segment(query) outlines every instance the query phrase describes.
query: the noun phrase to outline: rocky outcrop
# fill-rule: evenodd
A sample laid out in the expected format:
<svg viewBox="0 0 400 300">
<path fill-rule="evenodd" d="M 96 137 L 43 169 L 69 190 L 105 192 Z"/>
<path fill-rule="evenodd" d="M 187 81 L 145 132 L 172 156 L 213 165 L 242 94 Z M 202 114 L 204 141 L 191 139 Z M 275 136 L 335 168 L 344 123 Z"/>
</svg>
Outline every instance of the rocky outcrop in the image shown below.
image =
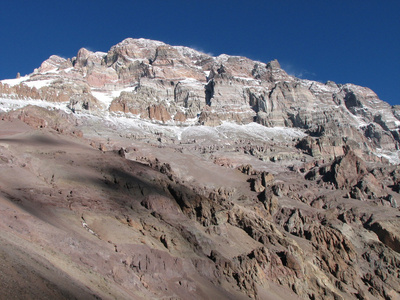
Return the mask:
<svg viewBox="0 0 400 300">
<path fill-rule="evenodd" d="M 38 73 L 45 73 L 50 71 L 54 71 L 60 68 L 68 68 L 72 66 L 72 65 L 71 61 L 56 55 L 53 55 L 48 58 L 50 59 L 45 60 L 37 70 Z"/>
<path fill-rule="evenodd" d="M 357 156 L 351 150 L 347 154 L 332 164 L 331 170 L 331 174 L 327 176 L 332 176 L 333 182 L 336 186 L 338 188 L 350 187 L 356 184 L 362 177 L 368 173 L 365 163 Z"/>
<path fill-rule="evenodd" d="M 26 107 L 18 111 L 11 112 L 7 114 L 2 116 L 2 120 L 12 121 L 17 119 L 36 129 L 43 129 L 48 128 L 56 131 L 56 132 L 68 135 L 74 135 L 80 137 L 84 136 L 83 135 L 82 131 L 76 128 L 77 121 L 73 115 L 67 114 L 63 111 L 57 110 L 47 110 L 47 109 L 35 106 L 26 106 Z"/>
<path fill-rule="evenodd" d="M 378 236 L 380 240 L 381 241 L 390 248 L 394 250 L 395 251 L 400 253 L 400 233 L 398 229 L 398 225 L 394 222 L 377 221 L 370 225 L 371 230 L 373 230 Z"/>
<path fill-rule="evenodd" d="M 150 119 L 157 120 L 164 122 L 164 123 L 172 119 L 170 115 L 166 109 L 165 106 L 161 105 L 153 105 L 148 108 L 148 116 Z"/>
<path fill-rule="evenodd" d="M 70 97 L 69 103 L 68 107 L 75 113 L 78 113 L 84 111 L 92 112 L 94 115 L 101 107 L 101 105 L 97 99 L 92 95 L 88 93 L 86 94 L 75 94 L 71 96 Z"/>
</svg>

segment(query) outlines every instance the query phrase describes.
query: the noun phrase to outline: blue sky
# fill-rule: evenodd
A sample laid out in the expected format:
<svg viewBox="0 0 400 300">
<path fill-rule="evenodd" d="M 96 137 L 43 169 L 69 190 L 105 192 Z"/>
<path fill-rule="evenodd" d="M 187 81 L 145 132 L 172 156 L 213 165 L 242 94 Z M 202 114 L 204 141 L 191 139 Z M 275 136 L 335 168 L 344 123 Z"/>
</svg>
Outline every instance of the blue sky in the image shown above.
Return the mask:
<svg viewBox="0 0 400 300">
<path fill-rule="evenodd" d="M 173 45 L 184 45 L 215 55 L 223 54 L 240 55 L 265 62 L 277 58 L 285 70 L 295 76 L 323 82 L 330 80 L 340 83 L 353 83 L 371 88 L 381 99 L 393 104 L 400 104 L 400 4 L 400 0 L 382 0 L 318 1 L 280 0 L 271 1 L 201 0 L 163 1 L 151 0 L 141 1 L 103 0 L 37 1 L 21 1 L 15 0 L 2 3 L 0 14 L 0 79 L 14 78 L 19 71 L 22 75 L 29 74 L 53 53 L 66 58 L 74 56 L 82 46 L 94 51 L 106 51 L 112 46 L 128 37 L 156 39 Z"/>
</svg>

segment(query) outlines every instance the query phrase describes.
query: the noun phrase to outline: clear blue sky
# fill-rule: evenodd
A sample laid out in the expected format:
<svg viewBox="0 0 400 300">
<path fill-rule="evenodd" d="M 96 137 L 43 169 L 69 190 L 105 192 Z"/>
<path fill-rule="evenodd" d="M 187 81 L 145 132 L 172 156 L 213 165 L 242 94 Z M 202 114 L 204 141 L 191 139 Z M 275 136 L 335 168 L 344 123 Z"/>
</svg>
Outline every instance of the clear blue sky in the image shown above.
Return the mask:
<svg viewBox="0 0 400 300">
<path fill-rule="evenodd" d="M 371 88 L 381 99 L 393 104 L 400 104 L 400 0 L 350 0 L 346 1 L 310 0 L 238 1 L 178 0 L 114 1 L 91 0 L 51 1 L 3 1 L 0 10 L 0 79 L 14 78 L 19 71 L 22 75 L 29 74 L 53 53 L 66 58 L 74 56 L 82 46 L 94 51 L 106 51 L 112 46 L 128 37 L 156 39 L 174 45 L 185 45 L 215 55 L 223 54 L 240 55 L 265 62 L 278 58 L 284 70 L 293 75 L 308 79 L 322 81 L 332 80 L 338 83 L 353 83 Z"/>
</svg>

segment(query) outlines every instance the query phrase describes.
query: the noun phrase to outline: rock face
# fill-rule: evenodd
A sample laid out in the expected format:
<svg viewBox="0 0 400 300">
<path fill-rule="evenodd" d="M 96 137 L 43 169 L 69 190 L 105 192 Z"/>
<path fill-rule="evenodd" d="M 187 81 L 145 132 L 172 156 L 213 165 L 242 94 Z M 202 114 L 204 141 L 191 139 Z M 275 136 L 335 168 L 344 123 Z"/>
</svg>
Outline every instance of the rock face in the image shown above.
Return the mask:
<svg viewBox="0 0 400 300">
<path fill-rule="evenodd" d="M 299 79 L 287 74 L 276 60 L 266 63 L 229 55 L 211 56 L 191 49 L 143 39 L 126 39 L 106 52 L 93 52 L 82 48 L 72 60 L 52 56 L 30 75 L 0 82 L 0 172 L 7 175 L 0 177 L 0 255 L 5 260 L 0 266 L 0 298 L 165 299 L 400 299 L 400 227 L 399 107 L 391 107 L 369 89 L 349 84 L 322 83 Z"/>
<path fill-rule="evenodd" d="M 12 95 L 16 94 L 51 101 L 71 101 L 70 108 L 76 112 L 86 110 L 97 115 L 107 111 L 114 113 L 134 114 L 140 117 L 163 122 L 186 122 L 195 119 L 198 124 L 216 126 L 220 125 L 224 120 L 243 124 L 256 122 L 269 127 L 280 126 L 302 128 L 315 138 L 315 146 L 310 145 L 312 154 L 333 158 L 342 155 L 341 144 L 358 143 L 366 152 L 378 148 L 388 151 L 397 149 L 400 140 L 399 129 L 400 121 L 397 109 L 378 99 L 377 95 L 369 89 L 351 84 L 339 85 L 332 82 L 322 83 L 299 79 L 289 75 L 280 67 L 279 62 L 275 60 L 268 63 L 253 61 L 244 57 L 222 55 L 214 57 L 186 47 L 172 46 L 157 41 L 129 38 L 110 48 L 107 53 L 101 52 L 92 52 L 84 48 L 80 49 L 76 57 L 67 60 L 53 55 L 30 75 L 19 80 L 20 84 L 11 86 L 4 83 L 0 86 L 0 93 Z M 155 101 L 157 104 L 156 109 L 164 113 L 153 113 Z M 345 136 L 347 140 L 340 140 Z"/>
</svg>

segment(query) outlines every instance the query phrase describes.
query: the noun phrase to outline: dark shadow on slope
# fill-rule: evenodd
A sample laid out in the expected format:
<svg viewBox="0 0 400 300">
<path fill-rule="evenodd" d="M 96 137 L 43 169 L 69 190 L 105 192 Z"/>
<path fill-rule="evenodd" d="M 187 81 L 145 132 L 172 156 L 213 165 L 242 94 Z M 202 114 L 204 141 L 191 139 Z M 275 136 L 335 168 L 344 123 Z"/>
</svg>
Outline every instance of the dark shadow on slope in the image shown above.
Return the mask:
<svg viewBox="0 0 400 300">
<path fill-rule="evenodd" d="M 163 195 L 170 197 L 169 193 L 163 188 L 162 183 L 169 180 L 166 176 L 150 168 L 150 167 L 137 162 L 131 161 L 113 154 L 106 154 L 112 158 L 105 162 L 99 162 L 99 165 L 91 167 L 95 175 L 89 177 L 83 176 L 78 173 L 68 178 L 69 181 L 76 182 L 76 188 L 81 189 L 88 188 L 94 191 L 94 194 L 99 194 L 103 197 L 113 201 L 120 206 L 130 206 L 138 204 L 148 195 L 155 194 Z"/>
<path fill-rule="evenodd" d="M 1 138 L 0 136 L 0 143 L 16 144 L 20 145 L 31 146 L 35 146 L 39 147 L 46 146 L 54 147 L 56 146 L 75 145 L 79 147 L 81 147 L 81 145 L 73 142 L 69 142 L 61 139 L 56 139 L 58 138 L 39 134 L 33 134 L 35 135 L 27 136 L 23 137 L 17 136 L 13 138 Z"/>
</svg>

